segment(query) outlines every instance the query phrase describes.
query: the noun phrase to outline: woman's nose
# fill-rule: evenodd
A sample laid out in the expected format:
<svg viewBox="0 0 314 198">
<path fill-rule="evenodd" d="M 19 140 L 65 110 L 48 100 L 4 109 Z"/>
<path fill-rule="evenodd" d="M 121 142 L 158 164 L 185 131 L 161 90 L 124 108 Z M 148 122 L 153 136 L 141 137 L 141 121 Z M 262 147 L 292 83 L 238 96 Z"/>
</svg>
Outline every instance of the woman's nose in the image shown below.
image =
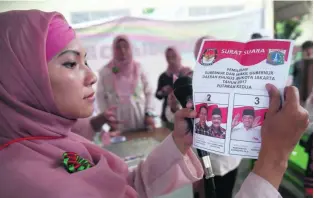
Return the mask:
<svg viewBox="0 0 314 198">
<path fill-rule="evenodd" d="M 85 86 L 90 86 L 94 85 L 97 81 L 97 77 L 92 70 L 88 68 L 87 72 L 86 70 L 85 83 L 84 82 Z"/>
</svg>

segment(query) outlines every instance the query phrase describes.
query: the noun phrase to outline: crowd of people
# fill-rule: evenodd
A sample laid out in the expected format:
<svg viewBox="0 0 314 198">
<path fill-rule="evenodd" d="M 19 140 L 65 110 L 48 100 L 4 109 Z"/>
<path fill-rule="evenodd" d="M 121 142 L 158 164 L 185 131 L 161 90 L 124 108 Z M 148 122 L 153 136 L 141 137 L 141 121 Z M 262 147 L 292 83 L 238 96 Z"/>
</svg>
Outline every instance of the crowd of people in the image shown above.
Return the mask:
<svg viewBox="0 0 314 198">
<path fill-rule="evenodd" d="M 155 128 L 153 101 L 154 94 L 149 81 L 139 62 L 133 59 L 131 41 L 125 36 L 118 36 L 114 39 L 112 60 L 100 70 L 98 80 L 86 61 L 86 51 L 70 26 L 61 14 L 54 12 L 44 12 L 36 10 L 0 12 L 0 69 L 5 72 L 0 72 L 0 175 L 0 196 L 8 198 L 55 197 L 97 198 L 106 197 L 153 197 L 166 194 L 185 185 L 194 183 L 195 196 L 201 196 L 203 171 L 201 163 L 191 148 L 192 140 L 191 133 L 186 133 L 186 118 L 195 118 L 199 112 L 192 110 L 192 104 L 188 103 L 187 108 L 182 108 L 173 94 L 173 84 L 176 78 L 183 76 L 192 76 L 193 72 L 189 67 L 182 65 L 180 53 L 173 47 L 166 48 L 165 55 L 168 65 L 167 70 L 160 75 L 155 97 L 163 101 L 161 118 L 165 126 L 174 130 L 134 171 L 129 171 L 123 160 L 111 153 L 98 147 L 90 141 L 95 133 L 101 130 L 105 122 L 113 132 L 130 133 L 137 130 Z M 265 85 L 270 97 L 270 105 L 267 116 L 261 129 L 261 150 L 254 168 L 244 182 L 236 197 L 240 198 L 253 197 L 279 197 L 278 188 L 287 167 L 287 162 L 290 154 L 309 124 L 309 114 L 301 104 L 312 105 L 312 86 L 308 83 L 305 90 L 299 87 L 301 97 L 297 88 L 290 86 L 285 87 L 285 101 L 281 104 L 279 90 L 271 84 Z M 212 165 L 214 171 L 217 197 L 232 198 L 232 192 L 241 158 L 211 154 Z M 310 53 L 306 43 L 302 65 L 310 64 L 309 59 Z M 207 37 L 202 37 L 196 42 L 194 51 L 196 59 L 202 40 Z M 94 109 L 94 101 L 102 112 L 91 118 Z M 304 66 L 297 66 L 296 75 L 304 75 Z M 98 85 L 95 92 L 92 88 L 94 84 Z M 308 74 L 307 80 L 314 77 Z"/>
</svg>

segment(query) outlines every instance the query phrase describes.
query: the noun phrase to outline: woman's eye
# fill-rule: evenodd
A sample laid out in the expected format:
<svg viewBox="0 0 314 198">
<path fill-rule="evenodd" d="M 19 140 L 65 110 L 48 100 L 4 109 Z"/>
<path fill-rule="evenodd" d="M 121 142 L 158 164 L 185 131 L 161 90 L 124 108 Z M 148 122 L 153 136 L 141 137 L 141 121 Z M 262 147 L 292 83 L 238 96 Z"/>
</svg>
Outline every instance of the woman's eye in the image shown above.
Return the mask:
<svg viewBox="0 0 314 198">
<path fill-rule="evenodd" d="M 68 68 L 74 68 L 76 66 L 76 62 L 67 62 L 62 65 Z"/>
<path fill-rule="evenodd" d="M 88 68 L 89 66 L 89 65 L 87 61 L 85 61 L 85 64 Z"/>
</svg>

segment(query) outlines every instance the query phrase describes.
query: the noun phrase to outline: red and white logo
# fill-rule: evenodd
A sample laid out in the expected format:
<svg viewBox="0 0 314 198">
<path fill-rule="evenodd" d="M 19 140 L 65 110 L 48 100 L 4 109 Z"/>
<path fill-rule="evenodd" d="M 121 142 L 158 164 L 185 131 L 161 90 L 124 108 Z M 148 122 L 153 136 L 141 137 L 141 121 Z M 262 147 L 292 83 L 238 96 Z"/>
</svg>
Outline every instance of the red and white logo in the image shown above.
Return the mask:
<svg viewBox="0 0 314 198">
<path fill-rule="evenodd" d="M 215 49 L 206 49 L 202 55 L 201 55 L 199 63 L 204 66 L 208 66 L 212 65 L 215 61 L 217 57 L 217 50 Z"/>
</svg>

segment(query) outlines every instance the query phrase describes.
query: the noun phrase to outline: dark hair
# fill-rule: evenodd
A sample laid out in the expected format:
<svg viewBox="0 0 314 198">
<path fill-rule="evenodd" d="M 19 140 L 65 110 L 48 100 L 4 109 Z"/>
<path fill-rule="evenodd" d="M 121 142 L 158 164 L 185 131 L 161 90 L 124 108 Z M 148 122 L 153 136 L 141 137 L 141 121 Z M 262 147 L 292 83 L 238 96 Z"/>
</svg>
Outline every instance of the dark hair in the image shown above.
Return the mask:
<svg viewBox="0 0 314 198">
<path fill-rule="evenodd" d="M 222 116 L 221 113 L 222 115 L 221 110 L 221 108 L 220 110 L 217 106 L 217 108 L 214 108 L 212 112 L 212 115 L 218 115 Z"/>
<path fill-rule="evenodd" d="M 254 33 L 251 35 L 251 39 L 256 39 L 263 38 L 263 36 L 259 33 Z"/>
<path fill-rule="evenodd" d="M 302 51 L 310 48 L 313 48 L 313 42 L 311 41 L 305 41 L 301 46 Z"/>
<path fill-rule="evenodd" d="M 207 105 L 201 105 L 199 109 L 199 113 L 203 107 L 205 110 L 206 108 L 206 112 L 208 112 L 208 108 Z"/>
<path fill-rule="evenodd" d="M 254 117 L 255 117 L 255 111 L 252 109 L 244 109 L 242 115 L 242 116 L 246 115 L 250 115 Z"/>
</svg>

